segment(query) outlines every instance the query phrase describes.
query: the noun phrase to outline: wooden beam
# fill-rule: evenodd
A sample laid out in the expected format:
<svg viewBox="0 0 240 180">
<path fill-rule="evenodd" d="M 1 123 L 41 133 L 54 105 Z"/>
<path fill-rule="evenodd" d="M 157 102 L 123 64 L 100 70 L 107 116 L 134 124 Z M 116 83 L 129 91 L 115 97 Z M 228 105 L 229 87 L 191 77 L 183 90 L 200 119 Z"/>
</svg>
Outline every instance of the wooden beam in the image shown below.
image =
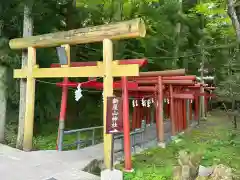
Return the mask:
<svg viewBox="0 0 240 180">
<path fill-rule="evenodd" d="M 191 93 L 173 93 L 173 98 L 182 99 L 194 99 L 194 95 Z"/>
<path fill-rule="evenodd" d="M 148 63 L 147 59 L 125 59 L 123 60 L 114 60 L 120 65 L 134 64 L 138 64 L 141 67 L 147 64 Z M 87 62 L 71 62 L 71 65 L 69 66 L 74 67 L 90 66 L 95 66 L 102 61 L 89 61 Z M 60 67 L 61 65 L 57 63 L 54 63 L 53 65 L 52 63 L 50 67 L 53 68 Z"/>
<path fill-rule="evenodd" d="M 60 32 L 45 34 L 36 36 L 32 36 L 24 38 L 19 38 L 10 40 L 9 45 L 11 49 L 23 49 L 29 47 L 43 48 L 48 47 L 52 47 L 59 46 L 63 44 L 67 44 L 71 45 L 98 42 L 102 41 L 107 38 L 108 39 L 117 40 L 122 39 L 126 39 L 140 37 L 144 37 L 146 33 L 145 23 L 139 18 L 131 20 L 97 26 L 84 28 L 83 28 Z"/>
<path fill-rule="evenodd" d="M 192 75 L 190 76 L 165 76 L 161 78 L 164 80 L 196 80 L 196 76 L 192 76 Z M 153 80 L 157 80 L 158 78 L 158 76 L 148 77 L 140 76 L 136 76 L 138 77 L 132 77 L 128 79 L 135 81 L 133 80 L 151 80 L 149 81 Z"/>
<path fill-rule="evenodd" d="M 34 126 L 34 117 L 35 99 L 35 80 L 32 76 L 32 70 L 35 65 L 36 61 L 36 49 L 32 47 L 29 47 L 28 50 L 28 60 L 26 72 L 27 78 L 26 97 L 26 101 L 25 118 L 24 131 L 23 150 L 26 151 L 30 151 L 32 148 L 33 128 Z"/>
<path fill-rule="evenodd" d="M 34 67 L 33 69 L 32 76 L 36 78 L 50 78 L 69 77 L 102 77 L 103 73 L 103 70 L 96 66 L 92 67 L 73 67 L 55 68 L 42 68 Z M 27 77 L 27 73 L 26 68 L 24 69 L 18 69 L 14 70 L 14 78 L 25 78 Z"/>
<path fill-rule="evenodd" d="M 159 112 L 158 121 L 158 132 L 157 130 L 158 134 L 158 145 L 161 147 L 165 147 L 164 140 L 164 121 L 163 104 L 163 81 L 161 76 L 159 76 L 157 82 L 158 80 L 157 84 L 158 92 L 157 94 L 158 98 L 158 102 L 157 109 L 155 109 Z"/>
<path fill-rule="evenodd" d="M 185 75 L 185 69 L 177 69 L 175 70 L 171 70 L 159 71 L 143 72 L 142 72 L 138 75 L 144 77 L 159 76 L 180 76 Z"/>
<path fill-rule="evenodd" d="M 104 75 L 104 66 L 101 62 L 98 66 L 74 67 L 54 68 L 42 68 L 34 67 L 32 73 L 32 77 L 37 78 L 49 78 L 70 77 L 103 77 Z M 128 76 L 134 76 L 132 75 L 138 76 L 139 72 L 139 67 L 137 64 L 125 65 L 119 65 L 112 63 L 112 70 L 113 74 L 111 74 L 115 77 Z M 27 76 L 27 70 L 26 68 L 24 69 L 18 69 L 14 70 L 14 78 L 26 78 Z"/>
<path fill-rule="evenodd" d="M 154 86 L 140 86 L 133 88 L 129 87 L 129 86 L 131 82 L 127 82 L 129 83 L 128 86 L 128 91 L 130 92 L 134 91 L 132 92 L 136 91 L 135 92 L 137 91 L 142 92 L 156 92 L 157 88 Z M 118 91 L 121 91 L 121 88 L 117 88 L 114 90 Z"/>
<path fill-rule="evenodd" d="M 180 85 L 194 85 L 194 81 L 190 80 L 162 80 L 162 83 L 165 84 Z M 136 82 L 140 84 L 157 84 L 157 80 L 136 80 L 133 82 Z"/>
<path fill-rule="evenodd" d="M 110 169 L 111 167 L 111 156 L 113 152 L 112 151 L 112 144 L 113 138 L 112 134 L 106 134 L 106 130 L 107 120 L 106 115 L 107 117 L 107 97 L 109 96 L 113 96 L 113 85 L 112 87 L 113 81 L 113 77 L 112 73 L 113 73 L 111 66 L 112 66 L 113 56 L 113 45 L 112 41 L 108 39 L 104 39 L 103 42 L 103 56 L 104 72 L 103 91 L 103 107 L 104 105 L 103 112 L 103 121 L 104 128 L 103 132 L 104 140 L 104 163 L 107 169 Z"/>
</svg>

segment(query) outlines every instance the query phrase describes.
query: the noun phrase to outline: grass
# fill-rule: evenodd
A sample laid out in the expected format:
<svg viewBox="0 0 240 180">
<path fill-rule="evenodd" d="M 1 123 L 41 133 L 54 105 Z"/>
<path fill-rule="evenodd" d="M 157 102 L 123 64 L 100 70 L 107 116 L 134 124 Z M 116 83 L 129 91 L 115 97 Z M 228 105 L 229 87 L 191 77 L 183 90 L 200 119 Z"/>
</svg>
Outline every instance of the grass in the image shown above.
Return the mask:
<svg viewBox="0 0 240 180">
<path fill-rule="evenodd" d="M 167 180 L 172 179 L 172 172 L 173 168 L 177 163 L 177 158 L 179 150 L 186 150 L 192 152 L 201 152 L 205 155 L 202 160 L 201 165 L 207 166 L 211 166 L 217 164 L 224 164 L 232 168 L 235 174 L 240 178 L 240 132 L 232 129 L 231 123 L 227 117 L 221 112 L 214 112 L 209 116 L 207 121 L 201 122 L 201 125 L 190 132 L 186 132 L 181 138 L 180 136 L 181 141 L 177 143 L 173 142 L 168 145 L 166 149 L 162 149 L 158 148 L 148 150 L 140 154 L 136 155 L 132 158 L 133 164 L 135 171 L 134 173 L 126 173 L 124 176 L 124 180 Z M 124 165 L 118 165 L 117 168 L 122 168 Z"/>
<path fill-rule="evenodd" d="M 34 138 L 33 143 L 34 149 L 39 150 L 54 150 L 56 149 L 57 133 L 53 133 L 55 134 L 43 135 L 42 135 L 35 137 Z M 64 135 L 63 143 L 64 145 L 68 145 L 73 143 L 76 142 L 77 138 L 77 133 L 75 133 L 68 135 Z M 88 131 L 86 132 L 81 132 L 81 137 L 80 135 L 81 140 L 87 140 L 91 141 L 92 137 L 92 131 Z M 96 139 L 101 139 L 101 131 L 97 130 L 96 129 L 95 138 Z M 64 150 L 68 150 L 77 149 L 77 145 L 72 145 L 74 146 L 65 147 Z"/>
</svg>

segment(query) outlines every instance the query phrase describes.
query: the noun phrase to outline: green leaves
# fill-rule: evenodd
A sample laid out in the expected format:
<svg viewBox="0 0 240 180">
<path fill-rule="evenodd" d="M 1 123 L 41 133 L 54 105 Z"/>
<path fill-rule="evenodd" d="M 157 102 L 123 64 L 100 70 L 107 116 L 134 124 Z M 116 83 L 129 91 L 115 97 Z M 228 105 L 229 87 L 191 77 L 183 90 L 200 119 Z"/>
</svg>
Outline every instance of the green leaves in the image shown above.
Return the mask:
<svg viewBox="0 0 240 180">
<path fill-rule="evenodd" d="M 192 10 L 194 12 L 199 14 L 204 15 L 204 16 L 206 20 L 206 30 L 210 33 L 218 33 L 222 35 L 220 36 L 226 37 L 224 36 L 229 36 L 229 35 L 233 37 L 234 33 L 233 28 L 231 23 L 231 19 L 229 17 L 227 13 L 226 5 L 223 0 L 215 0 L 213 1 L 207 0 L 195 6 Z"/>
</svg>

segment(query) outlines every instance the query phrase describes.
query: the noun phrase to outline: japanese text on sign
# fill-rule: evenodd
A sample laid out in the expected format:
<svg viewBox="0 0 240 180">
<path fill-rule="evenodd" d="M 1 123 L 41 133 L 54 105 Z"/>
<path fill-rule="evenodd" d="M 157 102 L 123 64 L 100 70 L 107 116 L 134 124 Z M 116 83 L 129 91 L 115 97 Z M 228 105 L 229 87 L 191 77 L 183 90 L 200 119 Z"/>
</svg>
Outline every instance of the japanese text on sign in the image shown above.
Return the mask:
<svg viewBox="0 0 240 180">
<path fill-rule="evenodd" d="M 122 132 L 123 127 L 122 116 L 122 99 L 117 97 L 108 97 L 107 100 L 107 128 L 106 133 L 108 133 L 110 134 Z"/>
</svg>

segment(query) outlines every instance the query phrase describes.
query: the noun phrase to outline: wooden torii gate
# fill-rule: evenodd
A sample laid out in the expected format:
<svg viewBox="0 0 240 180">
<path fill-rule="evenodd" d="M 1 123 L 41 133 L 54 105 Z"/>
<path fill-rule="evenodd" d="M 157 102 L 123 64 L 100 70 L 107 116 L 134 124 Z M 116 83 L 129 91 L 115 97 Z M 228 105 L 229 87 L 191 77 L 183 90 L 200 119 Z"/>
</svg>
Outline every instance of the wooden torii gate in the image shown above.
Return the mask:
<svg viewBox="0 0 240 180">
<path fill-rule="evenodd" d="M 25 38 L 19 38 L 10 40 L 9 45 L 11 49 L 28 49 L 28 61 L 26 67 L 14 70 L 14 78 L 26 78 L 27 82 L 26 97 L 25 122 L 24 127 L 24 132 L 23 149 L 27 151 L 32 150 L 32 141 L 33 133 L 34 115 L 35 93 L 35 79 L 38 78 L 83 77 L 103 77 L 104 83 L 103 94 L 104 98 L 103 120 L 104 118 L 104 161 L 106 168 L 110 169 L 111 163 L 112 135 L 106 134 L 106 126 L 107 96 L 113 96 L 113 77 L 139 76 L 139 65 L 135 64 L 125 65 L 119 65 L 117 61 L 113 61 L 113 45 L 112 40 L 116 40 L 140 37 L 144 37 L 146 33 L 145 23 L 140 18 L 131 20 L 119 22 L 111 24 L 73 30 L 27 37 Z M 74 67 L 70 67 L 70 57 L 69 52 L 70 48 L 66 48 L 68 56 L 68 64 L 57 68 L 40 68 L 36 63 L 36 48 L 42 48 L 59 46 L 64 45 L 67 47 L 70 45 L 98 42 L 103 41 L 103 62 L 98 62 L 96 66 Z"/>
</svg>

